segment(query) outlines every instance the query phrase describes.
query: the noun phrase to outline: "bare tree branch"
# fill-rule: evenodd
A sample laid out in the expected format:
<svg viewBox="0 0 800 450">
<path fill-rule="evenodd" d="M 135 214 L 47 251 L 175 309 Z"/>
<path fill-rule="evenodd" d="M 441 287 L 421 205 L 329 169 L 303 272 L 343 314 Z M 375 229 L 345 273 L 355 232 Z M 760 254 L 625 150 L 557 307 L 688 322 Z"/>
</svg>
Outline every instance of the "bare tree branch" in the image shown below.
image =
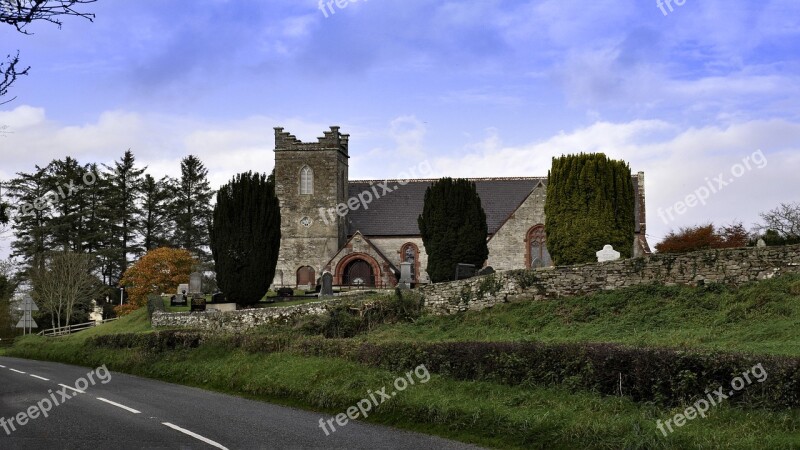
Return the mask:
<svg viewBox="0 0 800 450">
<path fill-rule="evenodd" d="M 795 238 L 800 237 L 800 203 L 782 203 L 780 206 L 768 212 L 759 214 L 764 223 L 757 226 L 759 231 L 773 230 L 777 232 L 782 236 L 786 238 Z"/>
<path fill-rule="evenodd" d="M 43 21 L 55 24 L 60 28 L 62 24 L 61 17 L 66 16 L 75 16 L 84 18 L 90 21 L 94 20 L 95 14 L 82 12 L 75 9 L 76 6 L 93 3 L 98 0 L 0 0 L 0 24 L 12 25 L 18 32 L 28 35 L 33 33 L 26 30 L 26 26 L 36 21 Z M 7 55 L 7 63 L 0 63 L 0 98 L 6 95 L 10 86 L 16 81 L 17 77 L 28 74 L 29 67 L 22 68 L 19 64 L 19 51 L 15 56 Z M 13 101 L 16 97 L 0 102 L 0 106 Z"/>
<path fill-rule="evenodd" d="M 86 13 L 75 10 L 75 6 L 97 2 L 95 0 L 0 0 L 0 23 L 4 23 L 15 27 L 20 32 L 26 34 L 31 34 L 24 27 L 35 21 L 44 21 L 49 22 L 61 27 L 62 23 L 59 17 L 66 16 L 75 16 L 85 18 L 92 22 L 95 17 L 94 13 Z"/>
<path fill-rule="evenodd" d="M 15 56 L 7 55 L 8 62 L 4 63 L 0 63 L 0 98 L 6 95 L 10 86 L 14 83 L 19 76 L 27 75 L 30 67 L 22 69 L 18 67 L 19 61 L 19 51 Z M 0 102 L 1 105 L 8 103 L 14 100 L 17 97 L 15 97 L 8 100 Z"/>
</svg>

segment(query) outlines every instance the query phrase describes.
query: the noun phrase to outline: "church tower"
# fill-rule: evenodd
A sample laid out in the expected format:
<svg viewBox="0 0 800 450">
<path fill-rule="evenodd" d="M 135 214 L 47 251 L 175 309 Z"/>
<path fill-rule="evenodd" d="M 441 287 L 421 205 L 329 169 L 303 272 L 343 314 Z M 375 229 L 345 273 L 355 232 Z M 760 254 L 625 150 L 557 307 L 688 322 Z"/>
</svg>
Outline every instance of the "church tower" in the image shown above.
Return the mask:
<svg viewBox="0 0 800 450">
<path fill-rule="evenodd" d="M 273 287 L 287 287 L 313 288 L 329 260 L 346 244 L 346 226 L 345 219 L 329 212 L 339 204 L 347 202 L 348 172 L 348 134 L 340 134 L 338 126 L 332 126 L 316 143 L 304 143 L 281 128 L 275 128 L 275 176 L 276 190 L 281 208 L 281 242 Z"/>
</svg>

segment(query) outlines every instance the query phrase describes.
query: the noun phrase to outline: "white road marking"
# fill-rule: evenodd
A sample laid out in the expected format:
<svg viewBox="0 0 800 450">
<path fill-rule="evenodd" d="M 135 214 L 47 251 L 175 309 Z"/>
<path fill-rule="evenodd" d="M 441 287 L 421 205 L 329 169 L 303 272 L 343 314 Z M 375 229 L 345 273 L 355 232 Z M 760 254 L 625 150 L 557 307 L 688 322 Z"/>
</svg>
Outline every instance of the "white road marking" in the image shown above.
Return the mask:
<svg viewBox="0 0 800 450">
<path fill-rule="evenodd" d="M 220 444 L 204 437 L 195 433 L 177 426 L 173 424 L 167 422 L 163 422 L 162 424 L 169 427 L 188 435 L 193 437 L 210 445 L 223 450 L 228 450 L 227 448 Z"/>
<path fill-rule="evenodd" d="M 32 377 L 42 380 L 46 381 L 50 381 L 49 379 L 36 375 L 32 374 L 28 374 Z"/>
<path fill-rule="evenodd" d="M 139 414 L 141 412 L 137 410 L 118 403 L 108 400 L 104 398 L 97 397 L 98 401 L 99 400 L 126 410 L 130 412 L 135 414 Z"/>
<path fill-rule="evenodd" d="M 79 390 L 69 386 L 63 384 L 59 384 L 59 386 L 66 388 L 79 393 L 84 394 L 85 394 L 85 391 Z"/>
<path fill-rule="evenodd" d="M 8 370 L 22 374 L 25 374 L 25 372 L 21 371 L 11 368 Z"/>
<path fill-rule="evenodd" d="M 6 366 L 2 365 L 0 365 L 0 368 L 6 368 Z"/>
</svg>

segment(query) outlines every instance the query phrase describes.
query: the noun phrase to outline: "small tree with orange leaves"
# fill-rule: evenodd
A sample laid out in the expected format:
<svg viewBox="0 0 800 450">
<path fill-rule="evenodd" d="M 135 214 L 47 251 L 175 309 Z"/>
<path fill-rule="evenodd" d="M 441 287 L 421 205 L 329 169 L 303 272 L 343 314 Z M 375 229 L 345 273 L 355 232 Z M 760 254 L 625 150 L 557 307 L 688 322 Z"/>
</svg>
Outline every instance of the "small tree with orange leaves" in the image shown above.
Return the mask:
<svg viewBox="0 0 800 450">
<path fill-rule="evenodd" d="M 128 291 L 129 304 L 118 306 L 114 308 L 118 315 L 124 315 L 146 305 L 148 295 L 153 293 L 174 292 L 180 283 L 187 283 L 193 268 L 198 262 L 187 250 L 162 247 L 150 251 L 130 267 L 124 274 L 120 282 Z"/>
</svg>

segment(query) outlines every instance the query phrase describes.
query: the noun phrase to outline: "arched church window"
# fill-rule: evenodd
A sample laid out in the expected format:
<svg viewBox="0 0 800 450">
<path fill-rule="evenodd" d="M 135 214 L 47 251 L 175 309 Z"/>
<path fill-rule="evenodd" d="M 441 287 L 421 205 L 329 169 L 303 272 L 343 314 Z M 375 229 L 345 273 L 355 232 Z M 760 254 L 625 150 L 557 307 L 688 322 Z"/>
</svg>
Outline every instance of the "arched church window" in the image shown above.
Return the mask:
<svg viewBox="0 0 800 450">
<path fill-rule="evenodd" d="M 300 176 L 300 194 L 307 195 L 313 194 L 313 172 L 311 168 L 306 165 L 301 169 Z"/>
<path fill-rule="evenodd" d="M 411 263 L 411 273 L 412 281 L 416 282 L 418 275 L 418 249 L 415 244 L 409 242 L 405 244 L 401 249 L 401 261 L 404 262 Z"/>
<path fill-rule="evenodd" d="M 527 267 L 532 268 L 552 266 L 552 261 L 546 246 L 546 236 L 544 226 L 540 224 L 533 227 L 529 230 L 526 238 L 527 248 Z"/>
</svg>

